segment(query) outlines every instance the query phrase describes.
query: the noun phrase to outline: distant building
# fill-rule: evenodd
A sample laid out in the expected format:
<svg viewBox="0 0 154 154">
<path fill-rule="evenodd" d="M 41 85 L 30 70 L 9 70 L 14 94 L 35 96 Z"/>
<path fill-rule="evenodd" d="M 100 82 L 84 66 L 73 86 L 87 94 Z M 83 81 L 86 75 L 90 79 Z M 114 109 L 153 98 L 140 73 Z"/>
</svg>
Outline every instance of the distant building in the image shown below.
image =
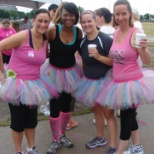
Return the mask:
<svg viewBox="0 0 154 154">
<path fill-rule="evenodd" d="M 13 10 L 17 11 L 17 7 L 13 5 L 11 5 L 1 4 L 0 7 L 1 10 L 9 10 L 7 11 Z"/>
</svg>

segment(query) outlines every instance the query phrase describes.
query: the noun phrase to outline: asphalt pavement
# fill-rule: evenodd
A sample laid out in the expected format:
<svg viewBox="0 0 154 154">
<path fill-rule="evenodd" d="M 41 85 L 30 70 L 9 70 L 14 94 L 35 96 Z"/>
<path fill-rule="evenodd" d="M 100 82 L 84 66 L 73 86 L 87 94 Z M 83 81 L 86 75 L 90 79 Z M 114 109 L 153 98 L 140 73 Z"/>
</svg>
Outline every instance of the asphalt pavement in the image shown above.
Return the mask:
<svg viewBox="0 0 154 154">
<path fill-rule="evenodd" d="M 75 120 L 79 122 L 78 127 L 75 128 L 66 132 L 67 137 L 74 143 L 74 147 L 69 149 L 62 147 L 62 148 L 58 150 L 56 154 L 105 154 L 107 149 L 109 148 L 109 145 L 106 146 L 93 149 L 92 150 L 86 149 L 85 144 L 89 141 L 96 136 L 96 128 L 92 121 L 93 121 L 93 113 L 82 115 L 77 116 L 73 116 L 74 121 Z M 154 105 L 149 105 L 145 106 L 142 106 L 138 108 L 138 118 L 140 134 L 140 140 L 145 152 L 144 154 L 154 154 Z M 46 154 L 46 152 L 50 145 L 52 141 L 52 137 L 50 129 L 48 120 L 44 120 L 46 121 L 39 121 L 36 131 L 36 145 L 39 150 L 42 154 Z M 9 126 L 5 126 L 7 127 L 0 127 L 0 154 L 15 154 L 15 149 L 12 141 L 11 132 Z M 25 151 L 27 144 L 25 139 L 24 137 L 22 147 L 23 145 L 23 150 Z M 108 138 L 107 127 L 105 127 L 104 135 Z M 118 135 L 119 137 L 119 118 L 117 118 L 118 126 Z M 118 138 L 117 139 L 117 145 L 118 143 Z M 131 145 L 131 140 L 130 143 Z"/>
</svg>

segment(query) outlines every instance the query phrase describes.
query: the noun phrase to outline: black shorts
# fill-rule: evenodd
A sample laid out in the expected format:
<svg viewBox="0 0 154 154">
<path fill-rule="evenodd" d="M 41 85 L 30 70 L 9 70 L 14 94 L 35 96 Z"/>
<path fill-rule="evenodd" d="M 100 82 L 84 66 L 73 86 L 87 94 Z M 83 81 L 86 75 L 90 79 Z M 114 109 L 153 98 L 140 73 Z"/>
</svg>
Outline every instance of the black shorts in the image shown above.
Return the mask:
<svg viewBox="0 0 154 154">
<path fill-rule="evenodd" d="M 10 60 L 11 56 L 6 55 L 3 53 L 2 52 L 3 62 L 3 63 L 7 63 L 8 64 Z"/>
<path fill-rule="evenodd" d="M 11 117 L 11 123 L 10 128 L 17 132 L 21 132 L 24 131 L 25 128 L 35 128 L 37 125 L 37 106 L 28 106 L 20 104 L 19 106 L 14 106 L 16 105 L 9 104 L 10 111 Z"/>
</svg>

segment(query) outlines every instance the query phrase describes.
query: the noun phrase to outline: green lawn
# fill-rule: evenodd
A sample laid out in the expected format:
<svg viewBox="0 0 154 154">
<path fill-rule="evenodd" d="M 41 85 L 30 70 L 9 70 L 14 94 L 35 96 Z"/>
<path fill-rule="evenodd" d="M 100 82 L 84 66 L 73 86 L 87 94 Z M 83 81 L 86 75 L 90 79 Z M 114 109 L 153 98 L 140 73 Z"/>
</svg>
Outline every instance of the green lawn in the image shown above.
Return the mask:
<svg viewBox="0 0 154 154">
<path fill-rule="evenodd" d="M 143 28 L 145 32 L 148 36 L 153 36 L 154 38 L 154 22 L 142 22 Z"/>
</svg>

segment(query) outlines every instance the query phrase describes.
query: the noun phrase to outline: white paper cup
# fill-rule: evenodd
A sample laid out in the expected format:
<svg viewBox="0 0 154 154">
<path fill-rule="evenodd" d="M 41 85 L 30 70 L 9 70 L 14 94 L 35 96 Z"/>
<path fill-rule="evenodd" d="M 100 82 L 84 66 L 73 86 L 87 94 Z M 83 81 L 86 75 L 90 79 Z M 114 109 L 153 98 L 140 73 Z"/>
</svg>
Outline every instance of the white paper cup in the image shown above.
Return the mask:
<svg viewBox="0 0 154 154">
<path fill-rule="evenodd" d="M 89 43 L 88 48 L 89 57 L 92 57 L 92 53 L 94 49 L 95 50 L 97 46 L 96 44 L 90 44 Z"/>
<path fill-rule="evenodd" d="M 141 40 L 147 38 L 146 34 L 144 33 L 136 33 L 135 36 L 135 43 L 137 48 L 141 48 L 140 47 L 139 45 Z"/>
</svg>

